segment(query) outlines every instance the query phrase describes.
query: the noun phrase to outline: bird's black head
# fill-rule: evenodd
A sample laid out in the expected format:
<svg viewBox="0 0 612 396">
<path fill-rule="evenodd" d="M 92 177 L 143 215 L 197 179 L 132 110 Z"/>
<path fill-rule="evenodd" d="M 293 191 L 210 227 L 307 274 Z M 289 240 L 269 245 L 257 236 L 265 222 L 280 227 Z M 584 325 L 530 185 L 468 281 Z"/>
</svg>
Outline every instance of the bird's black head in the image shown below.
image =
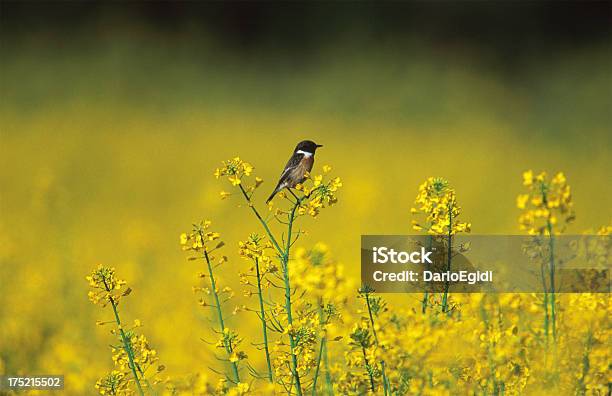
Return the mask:
<svg viewBox="0 0 612 396">
<path fill-rule="evenodd" d="M 306 140 L 299 142 L 295 149 L 295 152 L 300 151 L 301 151 L 314 154 L 317 148 L 322 147 L 322 145 L 319 145 L 309 140 Z"/>
</svg>

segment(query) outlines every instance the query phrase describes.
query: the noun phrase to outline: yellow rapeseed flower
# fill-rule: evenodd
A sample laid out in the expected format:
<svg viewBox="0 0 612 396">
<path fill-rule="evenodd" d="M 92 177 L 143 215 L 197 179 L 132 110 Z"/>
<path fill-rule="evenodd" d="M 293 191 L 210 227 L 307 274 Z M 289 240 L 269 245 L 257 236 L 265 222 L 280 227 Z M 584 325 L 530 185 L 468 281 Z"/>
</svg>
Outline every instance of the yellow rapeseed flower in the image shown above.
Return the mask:
<svg viewBox="0 0 612 396">
<path fill-rule="evenodd" d="M 413 215 L 420 216 L 421 220 L 413 220 L 413 229 L 417 231 L 425 230 L 428 234 L 443 235 L 449 234 L 453 235 L 460 232 L 470 232 L 471 228 L 471 224 L 466 222 L 460 222 L 456 219 L 461 215 L 461 209 L 457 204 L 455 191 L 449 185 L 448 181 L 442 178 L 429 177 L 426 181 L 419 186 L 418 192 L 415 201 L 415 206 L 410 209 Z"/>
<path fill-rule="evenodd" d="M 531 235 L 547 235 L 561 232 L 565 229 L 566 225 L 572 222 L 575 217 L 574 213 L 570 187 L 564 174 L 560 171 L 549 181 L 545 172 L 542 172 L 535 177 L 533 171 L 529 170 L 523 173 L 523 185 L 527 187 L 527 193 L 520 194 L 517 198 L 517 207 L 523 211 L 518 218 L 520 228 Z"/>
<path fill-rule="evenodd" d="M 92 303 L 96 304 L 100 303 L 104 308 L 112 299 L 116 302 L 118 302 L 120 298 L 128 293 L 129 287 L 125 292 L 120 291 L 125 284 L 126 286 L 126 281 L 117 278 L 115 274 L 115 269 L 99 265 L 86 279 L 92 289 L 88 293 L 88 298 Z"/>
<path fill-rule="evenodd" d="M 234 186 L 241 184 L 242 178 L 251 174 L 254 169 L 252 165 L 242 160 L 238 157 L 222 162 L 222 167 L 215 169 L 214 176 L 218 179 L 223 176 L 227 176 L 230 183 Z"/>
</svg>

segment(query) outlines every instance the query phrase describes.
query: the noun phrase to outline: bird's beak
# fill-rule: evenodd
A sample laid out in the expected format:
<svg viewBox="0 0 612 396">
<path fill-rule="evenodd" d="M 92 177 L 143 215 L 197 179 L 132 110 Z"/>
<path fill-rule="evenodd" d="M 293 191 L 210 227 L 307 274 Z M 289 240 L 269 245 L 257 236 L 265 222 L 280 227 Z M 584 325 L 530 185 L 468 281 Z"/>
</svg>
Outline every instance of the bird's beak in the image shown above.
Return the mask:
<svg viewBox="0 0 612 396">
<path fill-rule="evenodd" d="M 324 146 L 322 145 L 318 145 L 317 143 L 316 147 L 319 148 Z"/>
</svg>

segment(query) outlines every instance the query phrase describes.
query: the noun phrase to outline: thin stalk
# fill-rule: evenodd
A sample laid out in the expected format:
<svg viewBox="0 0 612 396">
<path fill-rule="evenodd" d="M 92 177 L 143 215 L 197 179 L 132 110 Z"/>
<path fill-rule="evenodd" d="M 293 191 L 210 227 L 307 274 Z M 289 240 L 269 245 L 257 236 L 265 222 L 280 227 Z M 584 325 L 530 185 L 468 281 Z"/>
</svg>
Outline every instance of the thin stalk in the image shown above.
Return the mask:
<svg viewBox="0 0 612 396">
<path fill-rule="evenodd" d="M 429 292 L 427 288 L 427 285 L 425 285 L 425 291 L 423 296 L 422 305 L 422 313 L 425 314 L 427 309 L 428 303 Z M 428 236 L 428 250 L 431 251 L 433 242 L 433 238 L 430 234 L 430 236 Z"/>
<path fill-rule="evenodd" d="M 244 189 L 240 183 L 239 187 L 249 206 L 259 221 L 262 225 L 267 234 L 277 251 L 281 255 L 283 255 L 283 249 L 282 249 L 269 228 L 267 223 L 261 216 L 257 210 L 254 206 L 247 193 Z"/>
<path fill-rule="evenodd" d="M 549 213 L 546 224 L 549 240 L 549 271 L 550 293 L 550 318 L 552 326 L 553 339 L 556 340 L 556 314 L 555 281 L 555 267 L 554 244 L 553 228 Z M 546 187 L 543 183 L 541 186 L 542 200 L 543 204 L 547 207 L 547 194 Z"/>
<path fill-rule="evenodd" d="M 292 326 L 293 320 L 292 316 L 291 293 L 291 289 L 288 268 L 289 255 L 291 246 L 292 230 L 296 211 L 302 200 L 299 200 L 293 207 L 289 215 L 287 235 L 286 247 L 282 256 L 284 281 L 285 287 L 285 308 L 287 315 L 288 324 Z M 290 333 L 289 335 L 292 369 L 293 372 L 297 395 L 302 396 L 302 391 L 300 377 L 298 371 L 298 365 L 297 358 L 294 352 L 296 346 L 293 336 Z"/>
<path fill-rule="evenodd" d="M 543 263 L 540 267 L 541 271 L 541 275 L 543 287 L 543 293 L 544 291 L 543 299 L 544 315 L 545 313 L 544 320 L 545 339 L 548 343 L 549 325 L 549 320 L 548 297 L 548 292 L 546 279 L 544 265 Z"/>
<path fill-rule="evenodd" d="M 136 366 L 138 370 L 145 382 L 148 388 L 153 396 L 156 396 L 157 394 L 153 389 L 149 381 L 145 376 L 145 374 L 143 370 L 141 369 L 140 365 L 137 364 Z"/>
<path fill-rule="evenodd" d="M 426 312 L 427 307 L 428 303 L 428 290 L 425 290 L 421 304 L 422 306 L 422 313 L 425 314 Z"/>
<path fill-rule="evenodd" d="M 377 334 L 375 327 L 374 322 L 369 296 L 369 293 L 365 293 L 366 302 L 371 326 L 377 348 L 379 348 L 379 342 Z M 383 379 L 383 384 L 384 394 L 387 395 L 390 391 L 390 386 L 386 374 L 385 366 L 385 361 L 381 359 L 381 368 Z"/>
<path fill-rule="evenodd" d="M 333 395 L 333 388 L 331 380 L 331 376 L 329 367 L 328 352 L 328 343 L 326 338 L 326 342 L 324 346 L 323 353 L 323 360 L 325 372 L 326 390 L 327 394 L 332 395 Z"/>
<path fill-rule="evenodd" d="M 484 297 L 480 304 L 480 313 L 483 321 L 485 325 L 485 329 L 488 329 L 489 323 L 487 312 L 485 308 L 485 302 Z M 487 364 L 491 367 L 493 367 L 490 348 L 487 342 L 486 348 L 487 360 Z M 487 395 L 491 379 L 490 380 L 490 376 L 487 376 L 486 383 L 484 391 L 484 395 Z"/>
<path fill-rule="evenodd" d="M 326 388 L 327 394 L 332 395 L 333 395 L 333 388 L 331 380 L 331 376 L 329 368 L 328 353 L 328 342 L 326 342 L 323 351 L 323 360 L 325 371 Z"/>
<path fill-rule="evenodd" d="M 588 373 L 590 369 L 590 359 L 589 357 L 592 345 L 593 339 L 592 333 L 589 331 L 586 341 L 585 346 L 585 350 L 583 354 L 582 363 L 582 371 L 581 376 L 578 382 L 578 393 L 581 395 L 586 395 L 586 389 L 587 391 L 586 385 L 584 380 Z"/>
<path fill-rule="evenodd" d="M 322 357 L 325 345 L 326 338 L 322 336 L 320 343 L 320 347 L 317 359 L 316 367 L 313 379 L 312 392 L 312 396 L 316 396 L 317 392 L 317 388 L 316 387 L 319 374 Z"/>
<path fill-rule="evenodd" d="M 368 361 L 366 351 L 364 347 L 362 347 L 363 356 L 364 358 L 364 362 L 370 381 L 371 389 L 374 394 L 375 392 L 375 385 L 370 365 Z"/>
<path fill-rule="evenodd" d="M 548 219 L 547 225 L 549 232 L 549 246 L 550 252 L 549 259 L 550 281 L 550 305 L 552 328 L 553 339 L 556 340 L 556 310 L 555 287 L 555 267 L 554 244 L 554 237 L 552 233 L 552 225 Z"/>
<path fill-rule="evenodd" d="M 128 355 L 129 365 L 133 375 L 140 395 L 145 396 L 138 376 L 136 370 L 136 366 L 134 360 L 134 355 L 133 351 L 131 347 L 131 341 L 127 337 L 123 329 L 117 308 L 117 304 L 113 298 L 114 297 L 109 297 L 110 302 L 114 312 L 115 320 L 117 324 L 120 334 L 124 349 Z M 104 283 L 107 292 L 110 292 L 109 286 L 107 284 L 105 280 Z"/>
<path fill-rule="evenodd" d="M 262 293 L 261 282 L 261 278 L 258 259 L 255 258 L 256 273 L 257 277 L 257 282 L 258 294 L 260 310 L 262 326 L 262 331 L 264 342 L 264 348 L 268 370 L 268 378 L 271 383 L 273 383 L 272 367 L 271 362 L 268 343 L 267 326 L 266 317 Z"/>
<path fill-rule="evenodd" d="M 315 396 L 316 394 L 316 387 L 320 369 L 321 361 L 323 361 L 325 371 L 326 389 L 326 394 L 331 394 L 331 388 L 332 390 L 331 382 L 331 378 L 329 370 L 328 362 L 327 349 L 327 337 L 325 334 L 321 339 L 320 344 L 320 348 L 317 360 L 316 369 L 314 374 L 312 390 L 312 395 Z M 319 324 L 322 328 L 325 323 L 324 315 L 322 307 L 323 302 L 321 297 L 319 297 L 318 304 Z"/>
<path fill-rule="evenodd" d="M 494 340 L 491 347 L 489 341 L 486 346 L 487 363 L 493 370 L 493 371 L 497 370 L 496 364 L 494 363 L 492 347 L 495 348 L 497 343 Z M 485 395 L 488 392 L 491 381 L 493 382 L 492 395 L 499 395 L 503 394 L 503 381 L 502 384 L 501 392 L 500 394 L 499 382 L 494 378 L 487 378 L 487 381 L 485 391 Z M 483 299 L 480 304 L 480 311 L 482 319 L 485 325 L 485 329 L 489 330 L 488 329 L 491 322 L 489 319 L 488 313 L 485 307 L 485 299 Z M 501 321 L 497 324 L 501 325 Z M 498 306 L 500 301 L 497 301 Z M 498 312 L 498 315 L 502 314 Z"/>
<path fill-rule="evenodd" d="M 210 262 L 210 259 L 206 250 L 204 250 L 204 257 L 206 261 L 208 269 L 211 285 L 212 292 L 215 302 L 215 306 L 218 318 L 220 329 L 221 334 L 224 334 L 225 326 L 219 298 L 217 293 L 216 282 L 213 273 L 212 266 Z M 235 362 L 230 362 L 232 369 L 237 384 L 240 380 L 237 363 Z M 225 342 L 225 348 L 229 358 L 232 355 L 233 351 L 231 344 Z"/>
<path fill-rule="evenodd" d="M 448 207 L 449 217 L 449 222 L 447 238 L 448 238 L 447 249 L 447 267 L 446 269 L 449 273 L 451 269 L 452 253 L 452 203 L 449 203 Z M 442 304 L 442 312 L 448 312 L 448 295 L 450 286 L 450 282 L 448 279 L 445 284 L 443 299 Z"/>
</svg>

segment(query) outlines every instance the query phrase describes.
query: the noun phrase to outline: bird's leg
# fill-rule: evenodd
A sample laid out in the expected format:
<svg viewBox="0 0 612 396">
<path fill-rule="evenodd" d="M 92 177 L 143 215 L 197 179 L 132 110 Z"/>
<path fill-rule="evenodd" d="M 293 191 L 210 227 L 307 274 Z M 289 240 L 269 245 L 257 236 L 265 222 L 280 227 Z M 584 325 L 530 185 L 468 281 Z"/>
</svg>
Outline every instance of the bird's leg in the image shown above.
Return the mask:
<svg viewBox="0 0 612 396">
<path fill-rule="evenodd" d="M 293 205 L 297 204 L 295 203 L 297 202 L 294 202 L 291 198 L 291 197 L 286 194 L 283 194 L 283 198 L 289 202 Z M 290 191 L 288 188 L 287 189 Z"/>
<path fill-rule="evenodd" d="M 290 193 L 291 193 L 296 200 L 296 203 L 299 203 L 300 201 L 300 200 L 297 196 L 292 190 L 292 189 L 288 187 L 289 188 L 287 188 Z"/>
</svg>

